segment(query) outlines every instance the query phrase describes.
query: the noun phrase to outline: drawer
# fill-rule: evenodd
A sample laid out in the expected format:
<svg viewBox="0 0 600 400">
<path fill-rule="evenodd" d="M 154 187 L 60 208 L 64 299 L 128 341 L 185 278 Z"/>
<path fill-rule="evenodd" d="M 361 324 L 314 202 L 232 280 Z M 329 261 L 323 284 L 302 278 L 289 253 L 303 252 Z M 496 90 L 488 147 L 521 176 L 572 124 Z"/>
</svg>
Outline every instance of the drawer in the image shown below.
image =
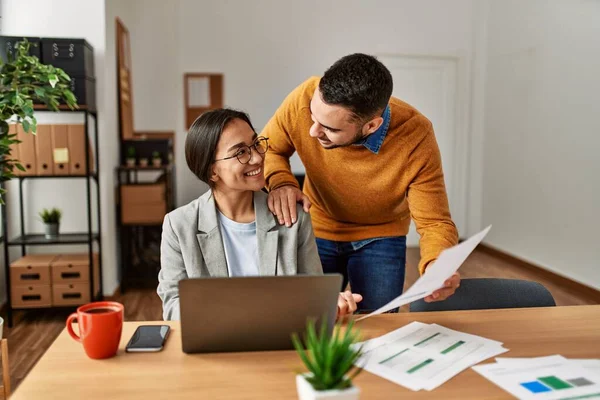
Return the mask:
<svg viewBox="0 0 600 400">
<path fill-rule="evenodd" d="M 88 264 L 72 264 L 71 263 L 64 265 L 51 265 L 52 277 L 52 283 L 55 284 L 59 283 L 80 282 L 89 281 L 89 269 Z"/>
<path fill-rule="evenodd" d="M 79 282 L 81 283 L 63 284 L 54 284 L 52 287 L 52 304 L 55 306 L 68 306 L 85 304 L 90 302 L 89 286 L 89 282 Z"/>
<path fill-rule="evenodd" d="M 123 224 L 162 224 L 167 211 L 166 203 L 164 201 L 159 203 L 132 204 L 126 203 L 122 203 L 121 214 L 121 219 Z"/>
<path fill-rule="evenodd" d="M 89 258 L 87 253 L 77 253 L 75 254 L 63 254 L 57 257 L 51 264 L 51 268 L 52 283 L 55 284 L 77 282 L 89 282 Z M 94 267 L 95 271 L 94 278 L 97 279 L 98 258 L 98 254 L 94 252 L 93 257 Z"/>
<path fill-rule="evenodd" d="M 10 282 L 12 286 L 48 285 L 51 283 L 50 276 L 50 266 L 53 260 L 55 260 L 57 256 L 55 254 L 45 255 L 41 254 L 37 255 L 27 255 L 17 260 L 10 264 L 10 268 L 11 278 Z"/>
<path fill-rule="evenodd" d="M 164 183 L 157 184 L 149 184 L 127 185 L 121 185 L 121 201 L 122 205 L 129 204 L 142 205 L 150 203 L 160 203 L 165 202 L 165 198 L 166 188 Z"/>
<path fill-rule="evenodd" d="M 12 287 L 18 286 L 37 285 L 50 285 L 51 282 L 50 277 L 50 266 L 34 266 L 30 265 L 24 266 L 19 266 L 11 265 L 11 269 L 10 271 L 11 277 L 10 281 Z"/>
<path fill-rule="evenodd" d="M 30 308 L 49 307 L 52 305 L 51 292 L 51 285 L 31 285 L 29 286 L 18 286 L 12 287 L 11 298 L 13 308 Z"/>
</svg>

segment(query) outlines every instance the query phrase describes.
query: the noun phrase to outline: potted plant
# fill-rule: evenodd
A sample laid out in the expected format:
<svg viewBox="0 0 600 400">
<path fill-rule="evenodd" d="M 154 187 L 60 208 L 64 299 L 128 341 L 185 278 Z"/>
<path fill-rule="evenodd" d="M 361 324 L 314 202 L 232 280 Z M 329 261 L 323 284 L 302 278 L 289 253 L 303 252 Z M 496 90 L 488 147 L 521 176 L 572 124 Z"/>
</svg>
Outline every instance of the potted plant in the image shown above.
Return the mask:
<svg viewBox="0 0 600 400">
<path fill-rule="evenodd" d="M 59 236 L 59 229 L 60 221 L 62 214 L 61 210 L 56 208 L 49 209 L 44 209 L 38 213 L 45 225 L 45 237 L 48 239 L 53 239 Z"/>
<path fill-rule="evenodd" d="M 334 332 L 331 336 L 327 335 L 327 326 L 326 318 L 323 319 L 318 336 L 317 334 L 314 321 L 309 319 L 304 340 L 306 347 L 305 351 L 296 332 L 292 336 L 292 341 L 297 352 L 309 372 L 304 374 L 298 374 L 296 380 L 298 395 L 300 400 L 328 399 L 333 400 L 358 400 L 360 393 L 360 389 L 352 384 L 352 380 L 363 370 L 353 364 L 362 356 L 362 347 L 357 347 L 353 345 L 358 342 L 359 332 L 355 330 L 353 321 L 349 322 L 344 333 L 340 324 L 336 325 Z"/>
<path fill-rule="evenodd" d="M 16 134 L 11 131 L 8 121 L 14 119 L 17 124 L 21 124 L 25 132 L 36 134 L 37 121 L 34 115 L 34 101 L 44 103 L 49 111 L 58 111 L 60 101 L 64 102 L 69 108 L 73 109 L 77 107 L 77 100 L 69 88 L 70 78 L 62 69 L 40 63 L 37 57 L 29 55 L 29 48 L 31 44 L 25 40 L 19 43 L 15 57 L 10 56 L 6 62 L 0 61 L 0 184 L 10 180 L 14 177 L 15 168 L 25 172 L 23 166 L 11 155 L 12 147 L 19 142 L 16 138 Z M 5 189 L 0 188 L 0 204 L 4 203 Z"/>
<path fill-rule="evenodd" d="M 127 150 L 126 163 L 127 167 L 135 167 L 136 161 L 136 152 L 135 147 L 131 146 L 129 146 Z"/>
<path fill-rule="evenodd" d="M 146 157 L 140 157 L 139 159 L 139 163 L 140 167 L 147 167 L 148 165 L 148 158 Z"/>
<path fill-rule="evenodd" d="M 158 151 L 154 151 L 152 154 L 152 163 L 154 167 L 160 167 L 162 164 L 162 159 L 160 154 Z"/>
</svg>

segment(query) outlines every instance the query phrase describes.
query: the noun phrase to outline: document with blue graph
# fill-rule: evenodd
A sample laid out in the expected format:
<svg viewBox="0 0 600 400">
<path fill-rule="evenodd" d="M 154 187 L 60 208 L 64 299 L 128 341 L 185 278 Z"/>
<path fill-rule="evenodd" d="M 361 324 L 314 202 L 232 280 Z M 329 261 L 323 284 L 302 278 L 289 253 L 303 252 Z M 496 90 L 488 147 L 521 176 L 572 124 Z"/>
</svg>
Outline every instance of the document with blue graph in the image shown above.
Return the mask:
<svg viewBox="0 0 600 400">
<path fill-rule="evenodd" d="M 600 398 L 600 360 L 571 360 L 558 355 L 533 358 L 496 358 L 497 363 L 483 365 L 473 367 L 474 370 L 519 399 L 559 400 L 570 400 Z"/>
<path fill-rule="evenodd" d="M 486 359 L 507 351 L 500 342 L 473 335 L 455 331 L 436 324 L 426 324 L 418 322 L 414 322 L 401 328 L 380 337 L 358 344 L 363 346 L 363 355 L 355 364 L 362 366 L 365 370 L 413 390 L 432 390 L 450 379 L 462 371 Z"/>
</svg>

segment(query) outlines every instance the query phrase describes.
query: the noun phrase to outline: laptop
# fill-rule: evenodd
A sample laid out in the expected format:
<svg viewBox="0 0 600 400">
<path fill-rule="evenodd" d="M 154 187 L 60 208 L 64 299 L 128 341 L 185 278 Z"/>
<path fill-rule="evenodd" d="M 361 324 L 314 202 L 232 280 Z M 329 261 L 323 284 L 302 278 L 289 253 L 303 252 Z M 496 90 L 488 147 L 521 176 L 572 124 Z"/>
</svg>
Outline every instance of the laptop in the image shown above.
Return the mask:
<svg viewBox="0 0 600 400">
<path fill-rule="evenodd" d="M 324 275 L 308 275 L 183 279 L 179 283 L 182 348 L 185 353 L 233 352 L 250 351 L 293 350 L 291 334 L 296 331 L 303 340 L 308 318 L 314 318 L 319 329 L 323 316 L 327 317 L 327 333 L 331 335 L 337 312 L 337 301 L 343 278 L 340 274 L 326 274 Z"/>
</svg>

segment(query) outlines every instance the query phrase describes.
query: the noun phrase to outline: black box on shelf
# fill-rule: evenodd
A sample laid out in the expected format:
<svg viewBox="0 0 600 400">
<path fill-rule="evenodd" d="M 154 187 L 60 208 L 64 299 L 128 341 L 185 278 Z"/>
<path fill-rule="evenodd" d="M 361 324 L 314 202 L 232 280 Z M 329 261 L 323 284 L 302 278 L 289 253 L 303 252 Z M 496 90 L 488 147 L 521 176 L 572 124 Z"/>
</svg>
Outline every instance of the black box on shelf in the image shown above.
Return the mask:
<svg viewBox="0 0 600 400">
<path fill-rule="evenodd" d="M 87 106 L 88 110 L 92 111 L 96 111 L 96 82 L 94 78 L 86 77 L 71 77 L 70 87 L 71 91 L 72 91 L 77 99 L 77 104 Z"/>
<path fill-rule="evenodd" d="M 86 106 L 88 110 L 92 111 L 96 111 L 97 104 L 96 101 L 96 82 L 94 78 L 86 77 L 71 77 L 70 85 L 70 89 L 73 93 L 77 100 L 77 104 L 80 106 Z M 42 102 L 38 101 L 34 101 L 34 104 L 43 104 Z M 61 104 L 67 104 L 62 100 L 58 102 Z"/>
<path fill-rule="evenodd" d="M 13 60 L 20 42 L 23 42 L 25 38 L 30 43 L 29 54 L 37 57 L 41 60 L 41 39 L 38 37 L 5 36 L 4 36 L 0 36 L 0 58 L 3 62 L 7 62 L 9 55 Z"/>
<path fill-rule="evenodd" d="M 60 38 L 41 38 L 42 62 L 62 69 L 71 77 L 95 77 L 93 47 L 84 39 Z"/>
</svg>

